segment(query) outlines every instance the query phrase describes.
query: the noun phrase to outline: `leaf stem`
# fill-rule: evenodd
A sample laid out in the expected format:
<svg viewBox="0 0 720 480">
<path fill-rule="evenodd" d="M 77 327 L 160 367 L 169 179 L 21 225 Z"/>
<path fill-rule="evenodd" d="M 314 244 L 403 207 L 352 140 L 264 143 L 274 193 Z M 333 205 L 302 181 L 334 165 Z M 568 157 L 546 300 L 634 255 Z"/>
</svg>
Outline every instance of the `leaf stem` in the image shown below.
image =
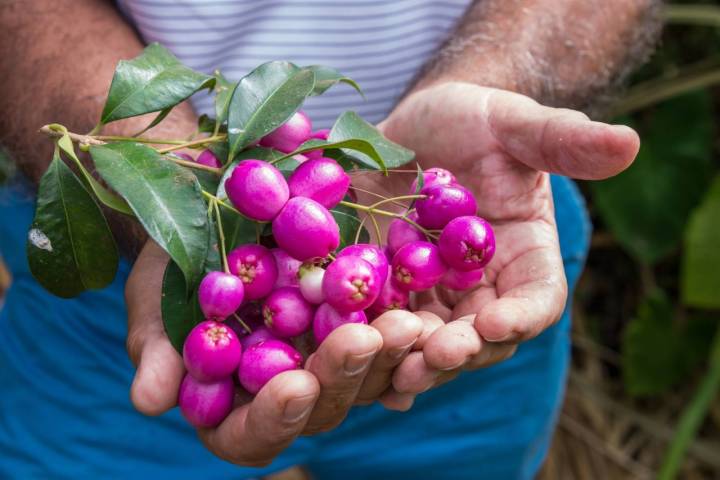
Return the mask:
<svg viewBox="0 0 720 480">
<path fill-rule="evenodd" d="M 207 137 L 187 142 L 174 145 L 173 146 L 158 150 L 159 153 L 167 153 L 176 150 L 198 146 L 217 141 L 222 140 L 226 138 L 225 133 L 220 135 Z"/>
<path fill-rule="evenodd" d="M 40 128 L 39 132 L 43 133 L 52 138 L 59 138 L 66 135 L 72 140 L 80 144 L 93 145 L 103 145 L 105 142 L 98 140 L 94 137 L 86 135 L 82 135 L 70 132 L 69 132 L 61 126 L 56 124 L 49 124 Z"/>
<path fill-rule="evenodd" d="M 437 236 L 431 232 L 405 216 L 406 215 L 387 211 L 351 202 L 342 201 L 338 204 L 371 214 L 377 214 L 394 218 L 398 218 L 412 225 L 430 238 L 437 239 Z M 395 198 L 400 198 L 405 199 L 411 195 Z M 424 195 L 420 197 L 424 197 Z"/>
<path fill-rule="evenodd" d="M 223 267 L 225 273 L 230 273 L 228 264 L 226 251 L 225 244 L 225 238 L 223 229 L 221 216 L 217 200 L 212 200 L 212 204 L 215 212 L 216 221 L 218 230 L 218 235 L 220 242 L 220 250 Z"/>
<path fill-rule="evenodd" d="M 208 166 L 174 157 L 165 154 L 164 158 L 175 163 L 189 168 L 201 170 L 210 172 L 220 176 L 223 174 L 222 169 Z"/>
<path fill-rule="evenodd" d="M 232 206 L 226 203 L 222 200 L 214 195 L 204 190 L 203 189 L 202 193 L 205 197 L 212 201 L 216 201 L 219 205 L 245 218 L 244 215 Z"/>
<path fill-rule="evenodd" d="M 350 185 L 349 188 L 350 188 L 356 191 L 377 197 L 386 200 L 384 199 L 392 200 L 392 203 L 403 208 L 407 208 L 407 206 L 398 202 L 393 199 L 384 196 L 375 192 Z"/>
<path fill-rule="evenodd" d="M 182 145 L 186 142 L 182 140 L 160 139 L 137 137 L 114 136 L 112 135 L 97 135 L 92 138 L 104 141 L 131 141 L 140 143 L 153 144 Z"/>
<path fill-rule="evenodd" d="M 233 313 L 233 315 L 235 318 L 240 324 L 249 334 L 252 333 L 252 329 L 244 322 L 240 316 L 235 313 Z"/>
</svg>

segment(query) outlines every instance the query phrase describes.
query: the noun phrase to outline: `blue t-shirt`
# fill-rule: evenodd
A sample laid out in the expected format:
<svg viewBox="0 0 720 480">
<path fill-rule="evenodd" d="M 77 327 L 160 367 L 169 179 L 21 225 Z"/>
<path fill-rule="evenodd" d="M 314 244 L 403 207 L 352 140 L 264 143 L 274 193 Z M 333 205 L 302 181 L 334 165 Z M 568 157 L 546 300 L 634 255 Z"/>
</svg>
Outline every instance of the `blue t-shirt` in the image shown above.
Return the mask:
<svg viewBox="0 0 720 480">
<path fill-rule="evenodd" d="M 325 434 L 300 438 L 267 469 L 240 468 L 211 456 L 176 409 L 158 418 L 145 417 L 133 410 L 128 393 L 134 371 L 125 353 L 126 317 L 122 291 L 130 266 L 123 262 L 114 283 L 103 291 L 87 292 L 72 300 L 61 300 L 44 291 L 31 277 L 25 255 L 25 239 L 32 219 L 34 199 L 24 184 L 0 188 L 0 251 L 14 277 L 0 314 L 0 471 L 0 478 L 20 479 L 39 478 L 246 478 L 298 464 L 306 465 L 317 478 L 353 480 L 372 478 L 417 479 L 502 478 L 533 478 L 546 453 L 563 392 L 569 357 L 569 315 L 534 340 L 522 344 L 513 358 L 488 369 L 464 374 L 454 381 L 419 396 L 413 409 L 406 413 L 388 412 L 379 405 L 354 408 L 343 425 Z M 566 178 L 553 177 L 552 182 L 563 257 L 569 282 L 573 286 L 581 270 L 587 248 L 589 226 L 577 188 Z"/>
</svg>

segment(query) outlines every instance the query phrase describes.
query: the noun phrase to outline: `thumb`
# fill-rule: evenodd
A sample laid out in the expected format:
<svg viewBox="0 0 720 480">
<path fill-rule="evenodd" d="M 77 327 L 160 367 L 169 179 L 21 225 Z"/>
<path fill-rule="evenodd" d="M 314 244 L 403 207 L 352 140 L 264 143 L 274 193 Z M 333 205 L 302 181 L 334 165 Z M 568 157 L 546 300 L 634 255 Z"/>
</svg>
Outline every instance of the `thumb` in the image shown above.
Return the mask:
<svg viewBox="0 0 720 480">
<path fill-rule="evenodd" d="M 165 334 L 161 317 L 160 303 L 163 277 L 168 258 L 164 251 L 152 241 L 148 241 L 136 261 L 126 285 L 125 294 L 128 312 L 128 325 L 127 348 L 130 358 L 137 368 L 130 392 L 131 400 L 137 410 L 146 415 L 159 415 L 175 406 L 179 388 L 185 370 L 182 359 Z"/>
<path fill-rule="evenodd" d="M 604 179 L 617 174 L 629 167 L 638 153 L 640 141 L 636 132 L 629 127 L 621 125 L 611 125 L 591 120 L 581 112 L 543 106 L 523 95 L 495 90 L 487 98 L 488 122 L 491 131 L 503 150 L 518 161 L 534 169 L 580 179 Z"/>
</svg>

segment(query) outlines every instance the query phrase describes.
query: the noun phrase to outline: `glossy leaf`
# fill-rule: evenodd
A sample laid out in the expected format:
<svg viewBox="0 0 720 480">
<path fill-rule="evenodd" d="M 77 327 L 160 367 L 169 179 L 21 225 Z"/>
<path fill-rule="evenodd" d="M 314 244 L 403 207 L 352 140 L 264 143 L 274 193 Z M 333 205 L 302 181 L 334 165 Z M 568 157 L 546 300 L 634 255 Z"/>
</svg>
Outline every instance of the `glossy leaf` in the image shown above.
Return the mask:
<svg viewBox="0 0 720 480">
<path fill-rule="evenodd" d="M 186 169 L 166 160 L 152 148 L 142 144 L 127 142 L 120 142 L 99 146 L 91 146 L 90 151 L 100 174 L 110 185 L 124 197 L 150 236 L 166 251 L 184 273 L 187 285 L 192 288 L 199 279 L 207 253 L 209 229 L 207 220 L 206 205 L 203 200 L 200 187 L 195 176 Z"/>
<path fill-rule="evenodd" d="M 345 147 L 340 150 L 349 155 L 358 162 L 373 169 L 379 169 L 396 168 L 414 160 L 414 152 L 385 138 L 378 129 L 364 120 L 357 113 L 349 111 L 339 117 L 329 134 L 328 141 L 332 143 L 357 139 L 369 142 L 374 148 L 381 158 L 381 162 L 359 151 L 351 151 Z"/>
<path fill-rule="evenodd" d="M 185 339 L 194 326 L 203 321 L 204 318 L 199 306 L 196 291 L 188 298 L 184 275 L 182 271 L 174 262 L 170 261 L 166 268 L 163 279 L 161 303 L 161 313 L 165 331 L 171 343 L 177 351 L 181 353 Z"/>
<path fill-rule="evenodd" d="M 233 94 L 238 84 L 237 82 L 231 82 L 224 77 L 219 71 L 215 71 L 215 85 L 214 89 L 215 95 L 215 106 L 216 126 L 214 130 L 215 134 L 227 119 L 228 111 Z"/>
<path fill-rule="evenodd" d="M 691 315 L 683 324 L 674 318 L 675 307 L 663 291 L 657 290 L 648 295 L 640 306 L 637 315 L 626 327 L 622 340 L 622 367 L 625 385 L 630 394 L 636 396 L 658 395 L 687 380 L 697 366 L 701 364 L 706 357 L 718 321 L 707 315 Z"/>
<path fill-rule="evenodd" d="M 198 119 L 198 131 L 201 133 L 213 133 L 215 130 L 216 123 L 215 119 L 211 118 L 206 114 L 202 114 Z"/>
<path fill-rule="evenodd" d="M 63 152 L 72 159 L 83 177 L 85 185 L 91 189 L 99 201 L 108 207 L 127 215 L 134 216 L 132 210 L 123 198 L 106 188 L 91 175 L 76 155 L 72 141 L 68 135 L 63 135 L 58 141 L 58 145 Z"/>
<path fill-rule="evenodd" d="M 102 124 L 151 112 L 162 111 L 170 109 L 201 89 L 211 87 L 214 81 L 213 77 L 196 72 L 185 66 L 165 48 L 156 43 L 152 43 L 137 57 L 128 61 L 120 61 L 115 71 L 106 102 L 100 120 Z"/>
<path fill-rule="evenodd" d="M 230 101 L 228 116 L 229 158 L 233 159 L 238 152 L 277 128 L 289 119 L 302 105 L 306 97 L 312 92 L 314 85 L 314 73 L 309 70 L 303 70 L 288 62 L 273 61 L 263 64 L 254 70 L 240 81 Z"/>
<path fill-rule="evenodd" d="M 687 305 L 700 308 L 715 309 L 720 309 L 720 174 L 715 179 L 702 204 L 694 211 L 689 222 L 685 237 L 685 246 L 682 264 L 681 289 L 683 302 Z"/>
<path fill-rule="evenodd" d="M 317 139 L 313 139 L 305 142 L 294 151 L 281 157 L 280 161 L 298 154 L 303 154 L 315 150 L 321 149 L 325 150 L 352 151 L 357 152 L 371 158 L 375 165 L 382 165 L 383 159 L 378 153 L 373 144 L 366 140 L 353 138 L 347 140 L 332 142 Z M 356 162 L 361 161 L 353 156 L 347 157 Z"/>
<path fill-rule="evenodd" d="M 115 278 L 119 259 L 117 249 L 103 213 L 83 184 L 60 158 L 59 151 L 57 147 L 53 159 L 40 182 L 34 221 L 28 234 L 27 251 L 29 266 L 33 275 L 43 287 L 55 295 L 66 298 L 73 297 L 86 290 L 104 288 Z"/>
<path fill-rule="evenodd" d="M 655 262 L 679 246 L 689 213 L 700 202 L 712 176 L 711 144 L 713 136 L 711 100 L 705 92 L 683 96 L 659 106 L 647 118 L 647 122 L 637 126 L 643 142 L 638 158 L 630 168 L 616 177 L 600 182 L 591 183 L 594 202 L 599 214 L 617 239 L 635 258 L 647 263 Z"/>
<path fill-rule="evenodd" d="M 340 243 L 339 250 L 354 243 L 357 230 L 361 222 L 355 209 L 341 205 L 337 205 L 330 210 L 338 225 L 340 230 Z M 367 229 L 363 226 L 359 241 L 361 243 L 368 243 L 370 239 Z"/>
<path fill-rule="evenodd" d="M 353 88 L 364 97 L 364 95 L 358 84 L 350 78 L 343 75 L 333 68 L 320 65 L 311 65 L 313 66 L 304 67 L 304 69 L 311 70 L 315 75 L 315 85 L 311 94 L 312 96 L 320 95 L 333 86 L 339 83 L 344 83 L 351 86 Z"/>
</svg>

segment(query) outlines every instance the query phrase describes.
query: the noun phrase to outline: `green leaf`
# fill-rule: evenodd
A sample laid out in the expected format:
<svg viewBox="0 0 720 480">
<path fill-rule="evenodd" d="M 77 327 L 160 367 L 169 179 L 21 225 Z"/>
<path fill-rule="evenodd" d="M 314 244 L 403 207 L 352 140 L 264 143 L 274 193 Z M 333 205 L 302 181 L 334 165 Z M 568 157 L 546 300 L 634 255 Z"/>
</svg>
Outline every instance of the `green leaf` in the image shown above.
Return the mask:
<svg viewBox="0 0 720 480">
<path fill-rule="evenodd" d="M 626 171 L 614 178 L 590 184 L 595 205 L 599 214 L 622 246 L 636 258 L 646 263 L 655 262 L 678 247 L 682 238 L 688 216 L 701 199 L 712 177 L 713 114 L 709 95 L 704 92 L 698 92 L 666 102 L 655 109 L 638 128 L 643 144 L 635 163 Z"/>
<path fill-rule="evenodd" d="M 354 244 L 357 230 L 361 222 L 355 209 L 341 205 L 337 205 L 330 210 L 338 225 L 340 230 L 340 245 L 338 251 L 346 246 Z M 359 240 L 360 243 L 368 243 L 370 239 L 368 231 L 363 226 Z"/>
<path fill-rule="evenodd" d="M 164 274 L 161 298 L 161 313 L 165 331 L 171 343 L 178 352 L 182 353 L 183 345 L 187 336 L 194 326 L 203 321 L 204 317 L 198 305 L 197 291 L 188 297 L 187 288 L 182 270 L 174 262 L 170 261 L 167 266 Z"/>
<path fill-rule="evenodd" d="M 681 284 L 682 301 L 689 306 L 712 309 L 720 309 L 720 175 L 717 175 L 710 189 L 703 202 L 693 213 L 689 222 L 685 237 L 685 245 L 682 263 Z"/>
<path fill-rule="evenodd" d="M 706 358 L 717 320 L 707 315 L 691 315 L 683 325 L 674 318 L 674 306 L 663 291 L 657 289 L 646 297 L 640 306 L 636 317 L 627 325 L 622 338 L 622 362 L 624 382 L 630 394 L 636 396 L 658 395 L 683 382 Z"/>
<path fill-rule="evenodd" d="M 219 71 L 215 71 L 215 85 L 214 90 L 216 95 L 215 98 L 215 111 L 217 128 L 223 124 L 227 119 L 228 111 L 233 94 L 238 84 L 237 82 L 229 82 Z"/>
<path fill-rule="evenodd" d="M 396 168 L 414 160 L 414 152 L 387 139 L 375 127 L 363 120 L 356 112 L 348 111 L 341 115 L 334 125 L 327 140 L 332 143 L 350 140 L 363 140 L 370 143 L 382 159 L 380 161 L 362 153 L 353 153 L 346 148 L 342 148 L 343 152 L 349 155 L 358 162 L 371 168 L 386 171 L 387 168 Z"/>
<path fill-rule="evenodd" d="M 334 142 L 330 142 L 317 139 L 313 139 L 305 142 L 301 145 L 293 152 L 284 155 L 279 159 L 274 162 L 278 162 L 298 154 L 303 154 L 311 151 L 320 149 L 327 150 L 336 150 L 341 152 L 350 150 L 358 152 L 371 158 L 375 166 L 383 164 L 383 159 L 378 153 L 373 144 L 366 140 L 354 138 L 346 140 Z M 355 162 L 360 162 L 356 156 L 349 156 L 348 158 Z"/>
<path fill-rule="evenodd" d="M 115 71 L 106 102 L 102 113 L 100 123 L 104 124 L 117 120 L 157 111 L 169 110 L 199 90 L 213 85 L 214 78 L 194 71 L 184 65 L 166 49 L 156 42 L 146 47 L 140 55 L 130 61 L 120 61 Z"/>
<path fill-rule="evenodd" d="M 119 142 L 111 144 L 90 146 L 90 152 L 102 177 L 125 198 L 149 235 L 166 251 L 184 273 L 187 285 L 192 288 L 199 279 L 207 253 L 209 229 L 206 208 L 196 176 L 186 169 L 166 160 L 152 148 L 142 144 L 127 142 Z"/>
<path fill-rule="evenodd" d="M 418 163 L 417 165 L 416 186 L 413 194 L 418 195 L 424 187 L 424 174 L 422 169 Z M 413 209 L 416 201 L 414 198 L 411 203 L 408 207 L 408 211 Z"/>
<path fill-rule="evenodd" d="M 67 134 L 59 138 L 58 143 L 61 150 L 73 160 L 78 169 L 82 174 L 85 185 L 91 189 L 100 202 L 110 208 L 127 215 L 134 216 L 133 212 L 127 203 L 123 198 L 107 189 L 90 174 L 76 155 L 72 141 Z"/>
<path fill-rule="evenodd" d="M 248 159 L 256 159 L 270 162 L 279 160 L 285 157 L 283 153 L 276 150 L 263 147 L 254 147 L 245 150 L 236 155 L 235 160 L 228 166 L 220 180 L 216 195 L 219 198 L 225 200 L 227 197 L 224 186 L 226 180 L 231 176 L 234 169 L 240 161 Z"/>
<path fill-rule="evenodd" d="M 142 130 L 133 135 L 134 137 L 138 137 L 147 131 L 151 129 L 163 121 L 171 111 L 173 107 L 168 107 L 159 112 L 151 122 L 151 123 Z"/>
<path fill-rule="evenodd" d="M 358 84 L 350 78 L 343 75 L 333 68 L 320 65 L 311 65 L 313 66 L 304 67 L 303 70 L 311 70 L 315 75 L 315 85 L 311 94 L 313 96 L 320 95 L 333 86 L 339 83 L 344 83 L 353 87 L 364 99 L 364 95 Z"/>
<path fill-rule="evenodd" d="M 255 243 L 257 234 L 257 223 L 220 206 L 222 220 L 227 252 L 242 244 Z"/>
<path fill-rule="evenodd" d="M 259 66 L 240 81 L 231 98 L 228 114 L 228 132 L 230 148 L 230 159 L 234 158 L 235 154 L 285 123 L 302 105 L 306 97 L 312 92 L 314 84 L 314 73 L 309 70 L 303 70 L 288 62 L 272 61 Z"/>
<path fill-rule="evenodd" d="M 213 133 L 215 129 L 216 123 L 215 119 L 211 118 L 206 114 L 202 114 L 198 119 L 198 131 L 202 133 Z"/>
<path fill-rule="evenodd" d="M 66 298 L 73 297 L 88 289 L 102 289 L 115 278 L 119 259 L 117 249 L 103 213 L 80 181 L 60 158 L 59 150 L 56 146 L 53 159 L 40 182 L 34 221 L 28 234 L 27 253 L 31 272 L 41 285 L 55 295 Z"/>
</svg>

